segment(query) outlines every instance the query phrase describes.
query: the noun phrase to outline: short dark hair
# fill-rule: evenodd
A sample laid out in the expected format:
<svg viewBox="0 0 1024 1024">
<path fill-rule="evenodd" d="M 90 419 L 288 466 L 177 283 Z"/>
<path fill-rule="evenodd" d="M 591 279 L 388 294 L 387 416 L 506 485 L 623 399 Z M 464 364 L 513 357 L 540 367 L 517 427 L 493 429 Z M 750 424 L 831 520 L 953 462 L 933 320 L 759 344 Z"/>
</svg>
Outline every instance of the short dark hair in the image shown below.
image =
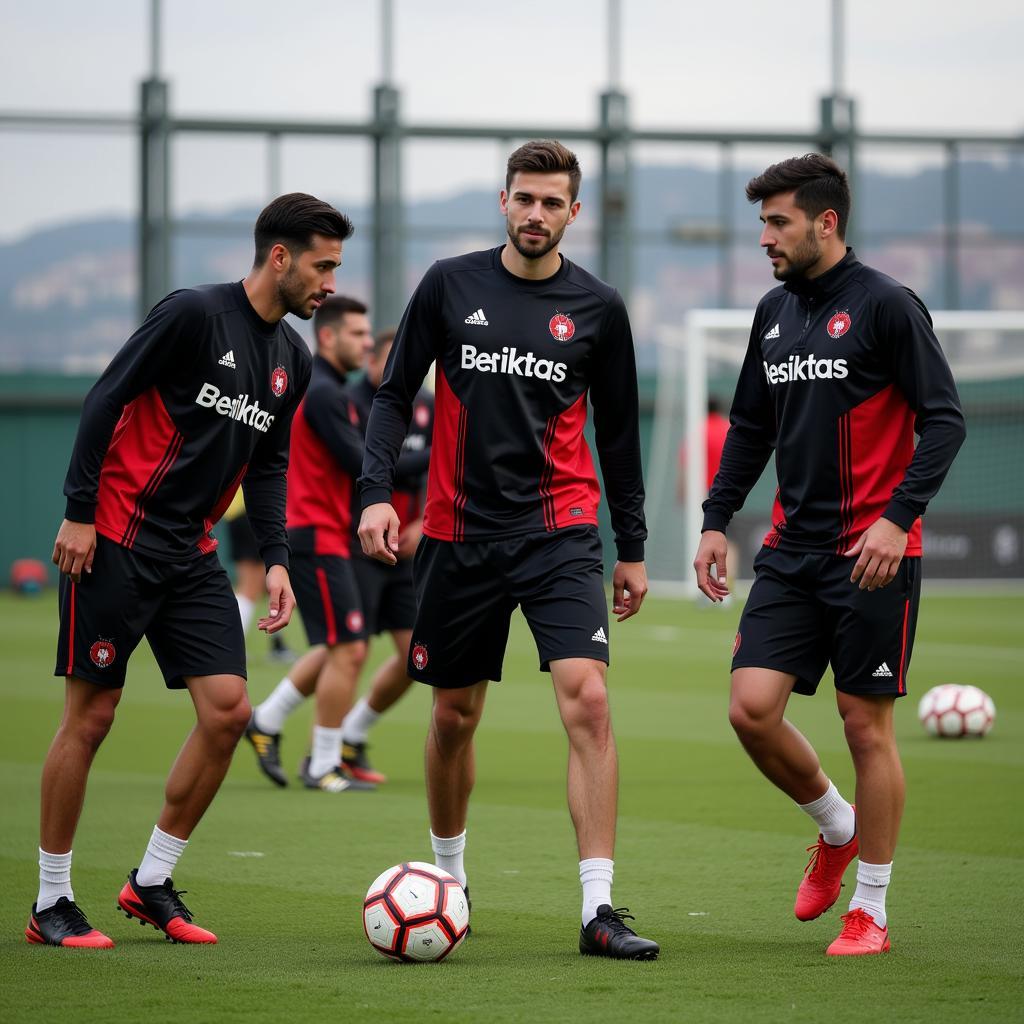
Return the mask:
<svg viewBox="0 0 1024 1024">
<path fill-rule="evenodd" d="M 510 191 L 514 174 L 521 172 L 550 173 L 567 173 L 569 178 L 571 202 L 575 202 L 578 196 L 582 174 L 577 157 L 573 152 L 556 140 L 533 140 L 524 144 L 514 151 L 508 159 L 506 177 L 506 192 Z"/>
<path fill-rule="evenodd" d="M 831 208 L 837 215 L 837 235 L 844 240 L 852 203 L 850 185 L 845 171 L 831 158 L 817 153 L 808 153 L 803 156 L 791 158 L 769 166 L 763 173 L 751 179 L 746 186 L 746 197 L 752 204 L 785 192 L 794 192 L 794 204 L 812 219 Z"/>
<path fill-rule="evenodd" d="M 393 343 L 397 333 L 397 328 L 391 327 L 377 332 L 374 338 L 373 351 L 373 356 L 378 357 L 383 349 L 388 345 Z"/>
<path fill-rule="evenodd" d="M 344 241 L 354 233 L 354 226 L 349 218 L 325 202 L 305 193 L 289 193 L 276 198 L 262 210 L 256 222 L 254 232 L 255 249 L 254 266 L 259 268 L 265 262 L 272 246 L 278 243 L 284 244 L 293 255 L 312 248 L 312 236 L 316 234 Z"/>
<path fill-rule="evenodd" d="M 334 327 L 342 322 L 346 314 L 352 313 L 359 314 L 365 314 L 369 311 L 366 304 L 355 298 L 343 295 L 329 295 L 315 311 L 313 325 L 315 333 L 322 327 Z"/>
</svg>

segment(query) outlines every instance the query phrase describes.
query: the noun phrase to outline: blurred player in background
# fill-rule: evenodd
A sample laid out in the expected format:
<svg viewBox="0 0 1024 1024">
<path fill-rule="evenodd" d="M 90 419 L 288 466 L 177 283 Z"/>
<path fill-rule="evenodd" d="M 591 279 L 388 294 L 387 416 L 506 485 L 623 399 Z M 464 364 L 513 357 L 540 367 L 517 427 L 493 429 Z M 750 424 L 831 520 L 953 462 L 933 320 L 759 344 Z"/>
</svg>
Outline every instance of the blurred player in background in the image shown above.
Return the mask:
<svg viewBox="0 0 1024 1024">
<path fill-rule="evenodd" d="M 396 651 L 377 668 L 366 697 L 360 699 L 346 717 L 342 727 L 342 766 L 347 775 L 367 782 L 382 783 L 386 778 L 369 764 L 366 749 L 368 733 L 380 716 L 405 694 L 412 681 L 406 670 L 416 609 L 412 562 L 422 531 L 422 500 L 433 427 L 434 401 L 430 391 L 422 388 L 414 400 L 412 420 L 402 448 L 408 457 L 421 460 L 423 475 L 413 486 L 394 492 L 393 503 L 403 524 L 397 556 L 398 564 L 393 568 L 363 554 L 358 539 L 354 535 L 353 563 L 362 601 L 367 633 L 369 637 L 385 632 L 390 633 Z M 380 385 L 395 336 L 394 329 L 377 333 L 363 378 L 350 387 L 350 396 L 357 412 L 361 430 L 365 433 L 374 397 Z M 356 494 L 354 524 L 358 523 L 358 498 Z"/>
<path fill-rule="evenodd" d="M 890 949 L 885 901 L 904 802 L 904 779 L 893 727 L 895 699 L 905 694 L 920 594 L 921 516 L 942 482 L 966 434 L 954 380 L 920 298 L 894 280 L 860 263 L 844 241 L 851 200 L 846 174 L 829 158 L 812 153 L 771 166 L 747 185 L 748 200 L 761 203 L 761 240 L 780 284 L 759 302 L 736 391 L 721 465 L 705 507 L 703 533 L 694 562 L 698 585 L 713 601 L 726 596 L 726 529 L 775 450 L 778 487 L 772 527 L 754 564 L 756 574 L 733 648 L 730 721 L 756 766 L 816 822 L 820 833 L 793 909 L 800 920 L 813 920 L 837 902 L 845 869 L 858 852 L 857 887 L 830 955 L 878 954 Z M 856 811 L 824 773 L 814 749 L 783 716 L 791 693 L 813 694 L 830 662 L 834 672 L 838 706 L 856 775 Z"/>
<path fill-rule="evenodd" d="M 363 551 L 394 565 L 401 546 L 399 515 L 391 504 L 397 462 L 423 378 L 436 359 L 436 410 L 426 509 L 414 569 L 418 601 L 409 662 L 410 675 L 436 688 L 426 753 L 432 849 L 437 863 L 465 885 L 466 818 L 475 772 L 473 737 L 482 714 L 488 680 L 500 680 L 511 613 L 520 604 L 535 637 L 542 670 L 549 670 L 569 742 L 568 797 L 578 842 L 583 899 L 580 952 L 629 959 L 654 959 L 660 947 L 632 931 L 610 903 L 617 810 L 617 758 L 607 699 L 608 618 L 597 516 L 600 491 L 583 431 L 589 394 L 594 410 L 596 436 L 619 554 L 614 571 L 614 611 L 622 621 L 639 611 L 647 586 L 643 554 L 645 535 L 635 359 L 626 309 L 618 292 L 560 256 L 559 242 L 579 211 L 580 168 L 575 156 L 558 142 L 540 141 L 524 144 L 510 156 L 500 202 L 509 237 L 506 245 L 435 263 L 420 283 L 405 312 L 368 424 L 361 494 L 363 513 L 359 533 Z"/>
<path fill-rule="evenodd" d="M 317 345 L 310 388 L 297 413 L 292 433 L 287 502 L 288 537 L 292 550 L 292 580 L 311 650 L 301 657 L 265 701 L 255 708 L 246 735 L 253 746 L 261 769 L 276 785 L 285 786 L 288 780 L 280 761 L 281 732 L 287 717 L 315 692 L 316 712 L 311 755 L 300 763 L 299 775 L 304 787 L 334 794 L 369 784 L 345 773 L 341 765 L 342 721 L 352 707 L 358 677 L 367 656 L 365 618 L 351 559 L 353 489 L 362 464 L 363 444 L 358 412 L 346 388 L 346 375 L 363 367 L 373 343 L 367 308 L 361 301 L 345 296 L 333 296 L 320 306 L 313 321 Z M 414 480 L 426 470 L 427 455 L 417 457 Z"/>
<path fill-rule="evenodd" d="M 235 594 L 244 637 L 248 632 L 258 603 L 262 601 L 265 591 L 265 572 L 256 537 L 245 511 L 243 491 L 240 487 L 223 517 L 227 527 L 235 579 Z M 269 638 L 271 658 L 280 661 L 292 661 L 292 656 L 279 633 L 272 633 Z"/>
<path fill-rule="evenodd" d="M 132 870 L 117 902 L 125 914 L 160 928 L 175 942 L 214 943 L 217 936 L 194 923 L 171 877 L 191 834 L 219 788 L 249 717 L 244 644 L 236 602 L 210 531 L 242 482 L 264 564 L 270 609 L 258 626 L 270 633 L 285 627 L 294 608 L 285 525 L 285 483 L 292 418 L 310 379 L 310 357 L 304 341 L 282 319 L 288 312 L 308 319 L 331 292 L 351 222 L 335 209 L 306 194 L 289 194 L 274 200 L 256 220 L 254 267 L 243 281 L 175 291 L 158 303 L 112 361 L 86 398 L 64 489 L 68 504 L 52 555 L 62 574 L 56 675 L 67 677 L 65 714 L 47 756 L 42 776 L 39 893 L 25 933 L 31 943 L 106 949 L 114 943 L 91 926 L 75 901 L 70 879 L 72 846 L 94 755 L 109 730 L 122 692 L 128 659 L 145 634 L 169 688 L 188 688 L 197 719 L 168 776 L 165 803 L 139 868 Z"/>
</svg>

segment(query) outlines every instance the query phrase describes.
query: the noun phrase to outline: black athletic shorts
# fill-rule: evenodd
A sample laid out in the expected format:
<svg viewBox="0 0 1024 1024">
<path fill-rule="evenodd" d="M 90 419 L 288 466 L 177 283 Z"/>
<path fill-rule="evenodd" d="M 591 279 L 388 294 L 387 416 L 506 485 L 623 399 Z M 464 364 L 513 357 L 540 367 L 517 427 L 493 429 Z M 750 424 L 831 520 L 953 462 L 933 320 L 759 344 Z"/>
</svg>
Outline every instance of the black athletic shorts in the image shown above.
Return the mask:
<svg viewBox="0 0 1024 1024">
<path fill-rule="evenodd" d="M 241 514 L 228 522 L 228 532 L 230 543 L 231 555 L 233 562 L 244 561 L 256 561 L 263 565 L 263 560 L 259 550 L 258 543 L 247 514 Z"/>
<path fill-rule="evenodd" d="M 365 639 L 366 633 L 361 601 L 350 558 L 334 555 L 309 555 L 292 552 L 290 563 L 290 578 L 310 645 L 325 644 L 329 646 Z"/>
<path fill-rule="evenodd" d="M 906 695 L 906 678 L 912 652 L 920 597 L 920 557 L 904 557 L 892 582 L 871 592 L 849 581 L 856 559 L 842 556 L 786 552 L 764 546 L 754 560 L 755 578 L 742 615 L 734 646 L 732 668 L 751 667 L 768 668 L 797 676 L 796 693 L 813 694 L 828 665 L 832 665 L 837 690 L 855 695 Z"/>
<path fill-rule="evenodd" d="M 549 533 L 518 536 L 502 540 L 454 543 L 423 537 L 413 562 L 418 611 L 410 648 L 408 668 L 410 677 L 441 688 L 459 688 L 485 680 L 500 680 L 511 615 L 520 604 L 535 639 L 542 671 L 547 671 L 552 660 L 579 657 L 608 662 L 608 614 L 604 587 L 601 543 L 595 526 L 578 526 Z"/>
<path fill-rule="evenodd" d="M 375 635 L 385 631 L 410 630 L 414 627 L 416 612 L 416 600 L 411 559 L 400 560 L 395 566 L 389 566 L 378 560 L 357 554 L 351 559 L 361 600 L 367 635 Z"/>
<path fill-rule="evenodd" d="M 215 552 L 180 561 L 160 561 L 132 551 L 104 537 L 98 536 L 92 573 L 83 573 L 79 584 L 62 575 L 59 590 L 60 623 L 55 676 L 73 676 L 114 688 L 123 687 L 128 660 L 143 636 L 147 638 L 168 688 L 184 688 L 186 677 L 219 674 L 246 676 L 245 649 L 237 603 L 228 577 Z"/>
</svg>

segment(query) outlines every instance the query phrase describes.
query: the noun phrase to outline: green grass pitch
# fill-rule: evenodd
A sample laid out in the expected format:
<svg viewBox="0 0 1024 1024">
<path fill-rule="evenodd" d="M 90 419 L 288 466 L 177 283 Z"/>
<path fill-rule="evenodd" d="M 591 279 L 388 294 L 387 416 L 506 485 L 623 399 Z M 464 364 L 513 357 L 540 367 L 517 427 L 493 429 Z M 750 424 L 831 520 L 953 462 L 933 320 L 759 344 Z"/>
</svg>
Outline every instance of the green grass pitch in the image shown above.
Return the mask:
<svg viewBox="0 0 1024 1024">
<path fill-rule="evenodd" d="M 375 730 L 373 758 L 392 780 L 377 792 L 334 795 L 274 789 L 259 776 L 248 745 L 240 747 L 228 779 L 181 862 L 176 878 L 198 920 L 220 934 L 216 948 L 173 946 L 115 912 L 115 899 L 128 870 L 138 863 L 161 804 L 162 780 L 192 719 L 188 698 L 164 689 L 145 644 L 136 654 L 115 728 L 97 757 L 75 850 L 74 891 L 93 922 L 119 944 L 111 952 L 80 952 L 28 946 L 21 934 L 35 893 L 39 766 L 60 715 L 63 683 L 50 677 L 56 614 L 52 593 L 35 600 L 0 597 L 4 639 L 0 694 L 0 1019 L 12 1022 L 263 1021 L 785 1021 L 1003 1022 L 1024 1019 L 1021 885 L 1024 878 L 1024 596 L 925 596 L 910 682 L 911 696 L 898 707 L 898 727 L 908 782 L 908 804 L 889 898 L 891 955 L 833 962 L 823 955 L 851 891 L 821 920 L 801 925 L 792 915 L 793 897 L 813 834 L 805 818 L 755 773 L 725 720 L 728 656 L 740 608 L 701 609 L 688 602 L 649 599 L 639 617 L 612 628 L 611 692 L 622 774 L 615 902 L 633 908 L 640 931 L 662 942 L 662 958 L 653 964 L 584 960 L 576 952 L 579 889 L 574 839 L 564 801 L 565 742 L 547 677 L 538 673 L 532 641 L 517 615 L 505 665 L 505 682 L 492 686 L 478 741 L 478 785 L 471 805 L 467 864 L 475 906 L 472 938 L 441 966 L 389 964 L 367 945 L 360 924 L 361 897 L 377 872 L 402 859 L 430 859 L 421 762 L 429 693 L 419 687 Z M 931 684 L 973 682 L 991 693 L 999 710 L 994 732 L 982 742 L 927 739 L 916 721 L 916 700 Z M 815 699 L 795 698 L 790 710 L 844 793 L 852 793 L 852 776 L 828 679 Z M 252 635 L 250 689 L 255 703 L 269 692 L 281 671 L 264 660 L 265 640 Z M 310 716 L 306 707 L 290 721 L 283 754 L 290 770 L 304 751 Z"/>
</svg>

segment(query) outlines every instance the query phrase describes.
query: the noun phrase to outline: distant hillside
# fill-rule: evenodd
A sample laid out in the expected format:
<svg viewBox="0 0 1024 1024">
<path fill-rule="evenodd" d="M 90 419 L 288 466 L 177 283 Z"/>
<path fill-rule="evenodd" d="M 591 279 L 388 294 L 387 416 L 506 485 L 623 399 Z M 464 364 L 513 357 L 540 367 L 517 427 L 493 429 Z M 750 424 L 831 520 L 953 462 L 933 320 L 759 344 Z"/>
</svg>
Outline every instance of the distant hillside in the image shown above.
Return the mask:
<svg viewBox="0 0 1024 1024">
<path fill-rule="evenodd" d="M 136 229 L 133 221 L 109 218 L 64 224 L 0 247 L 0 368 L 93 370 L 103 365 L 136 325 Z M 639 343 L 649 340 L 657 322 L 671 322 L 693 305 L 719 305 L 717 246 L 672 242 L 670 232 L 711 226 L 717 215 L 718 180 L 715 171 L 691 166 L 646 166 L 633 170 L 635 227 L 649 236 L 635 251 L 633 282 L 634 325 Z M 942 302 L 943 174 L 937 167 L 908 176 L 865 170 L 859 180 L 856 212 L 860 252 L 913 287 L 933 306 Z M 1021 164 L 968 162 L 961 164 L 959 202 L 965 238 L 971 239 L 962 262 L 961 303 L 966 306 L 1002 308 L 1024 306 L 1024 202 L 1020 201 Z M 427 264 L 438 256 L 499 243 L 501 236 L 494 190 L 475 190 L 410 205 L 405 288 L 411 289 Z M 258 210 L 241 208 L 226 212 L 214 229 L 204 231 L 204 217 L 188 217 L 172 248 L 174 286 L 241 277 L 251 257 L 251 226 Z M 736 170 L 733 209 L 737 235 L 734 251 L 733 303 L 748 306 L 771 284 L 763 261 L 758 259 L 756 214 L 743 198 L 742 185 L 756 169 Z M 345 247 L 342 287 L 359 295 L 370 297 L 368 210 L 336 200 L 354 220 L 358 232 Z M 567 252 L 593 267 L 594 219 L 588 216 L 567 237 Z M 592 182 L 584 189 L 584 202 L 593 210 L 597 190 Z M 898 236 L 912 233 L 927 239 L 909 245 Z M 237 233 L 222 230 L 225 220 L 238 223 Z M 664 234 L 664 240 L 650 239 L 650 233 Z"/>
</svg>

